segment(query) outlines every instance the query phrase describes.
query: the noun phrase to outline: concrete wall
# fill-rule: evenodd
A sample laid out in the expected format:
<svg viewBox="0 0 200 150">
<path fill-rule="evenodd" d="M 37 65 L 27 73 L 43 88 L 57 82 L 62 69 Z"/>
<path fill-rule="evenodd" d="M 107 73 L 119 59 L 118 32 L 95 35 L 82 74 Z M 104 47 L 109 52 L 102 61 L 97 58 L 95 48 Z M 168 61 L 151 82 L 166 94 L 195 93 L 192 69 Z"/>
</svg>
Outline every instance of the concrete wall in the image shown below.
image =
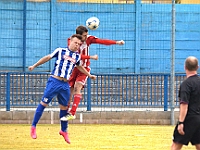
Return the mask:
<svg viewBox="0 0 200 150">
<path fill-rule="evenodd" d="M 170 111 L 130 111 L 112 112 L 108 112 L 104 111 L 106 112 L 84 112 L 82 113 L 83 119 L 82 117 L 83 121 L 81 123 L 80 120 L 80 112 L 77 112 L 76 117 L 76 119 L 69 122 L 69 123 L 76 124 L 123 124 L 154 125 L 170 125 Z M 34 115 L 34 111 L 0 111 L 0 123 L 3 124 L 31 124 Z M 52 114 L 50 111 L 45 111 L 39 122 L 41 124 L 58 124 L 59 122 L 59 113 L 60 112 L 56 111 Z M 176 122 L 179 114 L 179 113 L 175 112 L 175 120 Z"/>
</svg>

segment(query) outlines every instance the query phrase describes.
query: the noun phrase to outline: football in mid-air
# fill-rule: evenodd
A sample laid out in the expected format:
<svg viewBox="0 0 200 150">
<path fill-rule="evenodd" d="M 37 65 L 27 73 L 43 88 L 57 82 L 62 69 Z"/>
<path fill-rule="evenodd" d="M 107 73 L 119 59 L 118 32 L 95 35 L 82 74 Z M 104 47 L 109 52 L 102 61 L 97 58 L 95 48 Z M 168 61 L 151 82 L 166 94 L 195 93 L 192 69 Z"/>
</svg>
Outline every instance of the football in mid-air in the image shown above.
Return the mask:
<svg viewBox="0 0 200 150">
<path fill-rule="evenodd" d="M 94 30 L 96 30 L 99 26 L 100 22 L 98 18 L 96 17 L 91 17 L 86 20 L 86 25 L 89 29 Z"/>
</svg>

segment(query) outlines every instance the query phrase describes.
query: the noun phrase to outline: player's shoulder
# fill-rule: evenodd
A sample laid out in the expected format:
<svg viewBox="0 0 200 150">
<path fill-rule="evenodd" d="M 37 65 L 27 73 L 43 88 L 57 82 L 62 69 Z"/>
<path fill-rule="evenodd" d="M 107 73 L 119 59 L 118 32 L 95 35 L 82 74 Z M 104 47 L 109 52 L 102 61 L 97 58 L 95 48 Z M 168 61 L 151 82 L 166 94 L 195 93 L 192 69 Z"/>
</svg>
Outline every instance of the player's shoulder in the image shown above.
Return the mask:
<svg viewBox="0 0 200 150">
<path fill-rule="evenodd" d="M 59 47 L 55 49 L 55 51 L 59 52 L 62 53 L 60 52 L 72 51 L 67 47 Z"/>
<path fill-rule="evenodd" d="M 89 46 L 92 42 L 93 43 L 94 40 L 99 38 L 97 37 L 92 35 L 88 35 L 87 38 L 86 42 Z"/>
<path fill-rule="evenodd" d="M 87 35 L 87 39 L 90 39 L 99 38 L 93 35 Z"/>
<path fill-rule="evenodd" d="M 58 47 L 55 49 L 60 50 L 64 49 L 63 50 L 65 49 L 66 51 L 67 47 Z"/>
</svg>

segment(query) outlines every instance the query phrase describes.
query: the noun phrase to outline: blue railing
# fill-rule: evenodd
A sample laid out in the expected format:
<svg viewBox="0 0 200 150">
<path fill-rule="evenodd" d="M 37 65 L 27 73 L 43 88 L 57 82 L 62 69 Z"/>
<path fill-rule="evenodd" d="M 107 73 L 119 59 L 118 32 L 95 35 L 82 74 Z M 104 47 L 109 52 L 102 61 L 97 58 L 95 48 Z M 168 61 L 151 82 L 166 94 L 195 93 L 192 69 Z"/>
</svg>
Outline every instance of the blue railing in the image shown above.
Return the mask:
<svg viewBox="0 0 200 150">
<path fill-rule="evenodd" d="M 166 111 L 170 105 L 169 95 L 170 95 L 170 74 L 105 74 L 97 74 L 97 78 L 95 81 L 88 79 L 87 84 L 83 91 L 83 98 L 80 105 L 86 107 L 90 111 L 92 107 L 117 107 L 130 108 L 145 107 L 162 108 Z M 36 106 L 41 100 L 45 86 L 46 86 L 46 82 L 50 75 L 50 73 L 29 73 L 25 72 L 21 73 L 17 72 L 10 72 L 6 73 L 0 73 L 0 107 L 6 107 L 6 110 L 9 112 L 11 107 L 21 107 Z M 175 106 L 178 106 L 178 91 L 180 83 L 184 80 L 185 76 L 184 74 L 176 74 L 175 79 L 175 93 L 174 98 Z M 51 103 L 52 107 L 58 105 L 56 98 L 54 98 Z"/>
</svg>

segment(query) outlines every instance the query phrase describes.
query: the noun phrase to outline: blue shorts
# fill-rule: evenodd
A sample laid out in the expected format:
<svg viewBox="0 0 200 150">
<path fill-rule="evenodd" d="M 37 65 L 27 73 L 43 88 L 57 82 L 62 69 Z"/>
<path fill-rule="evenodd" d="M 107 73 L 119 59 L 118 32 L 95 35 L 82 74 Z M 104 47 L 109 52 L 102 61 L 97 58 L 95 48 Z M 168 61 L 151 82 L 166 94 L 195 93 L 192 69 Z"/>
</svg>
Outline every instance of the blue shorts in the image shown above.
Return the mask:
<svg viewBox="0 0 200 150">
<path fill-rule="evenodd" d="M 68 82 L 61 81 L 55 78 L 51 77 L 50 77 L 47 82 L 46 87 L 44 91 L 44 96 L 43 94 L 42 102 L 45 102 L 43 103 L 49 104 L 53 98 L 53 97 L 57 96 L 58 102 L 60 104 L 64 106 L 68 106 L 68 104 L 70 96 L 70 88 Z"/>
</svg>

